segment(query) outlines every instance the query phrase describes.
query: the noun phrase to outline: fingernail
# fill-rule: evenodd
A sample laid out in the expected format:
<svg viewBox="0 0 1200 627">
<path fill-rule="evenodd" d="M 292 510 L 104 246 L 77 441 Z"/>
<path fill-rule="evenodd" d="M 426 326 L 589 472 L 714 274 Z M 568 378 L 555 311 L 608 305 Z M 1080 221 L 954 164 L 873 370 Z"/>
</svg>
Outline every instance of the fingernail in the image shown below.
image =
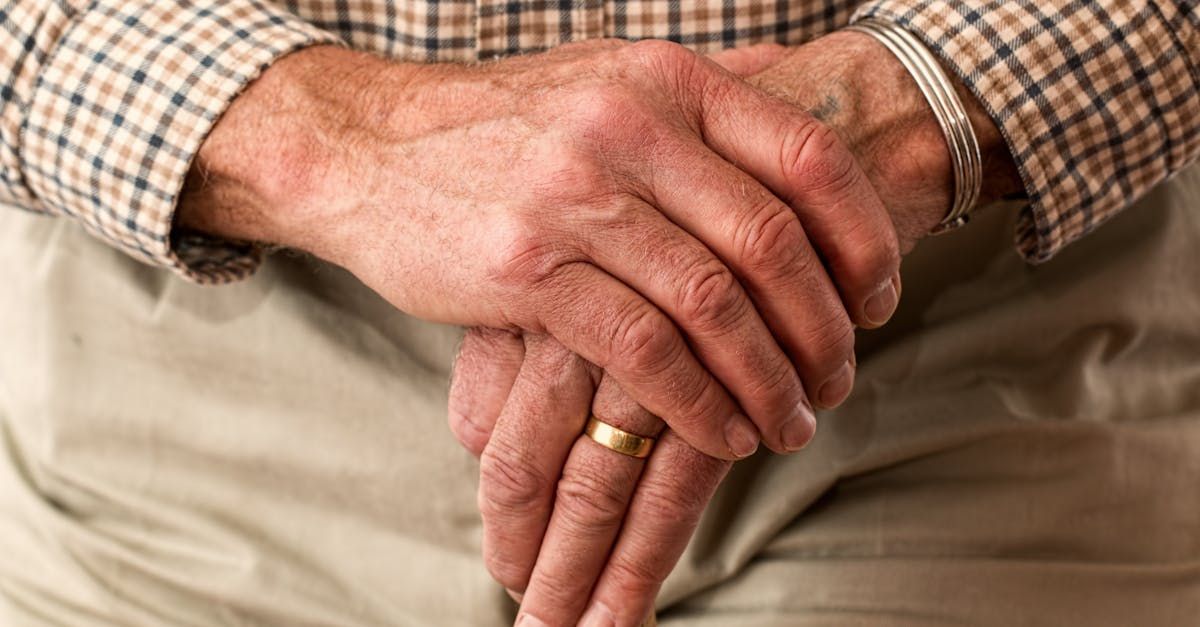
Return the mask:
<svg viewBox="0 0 1200 627">
<path fill-rule="evenodd" d="M 898 301 L 902 296 L 903 290 L 901 276 L 899 272 L 896 272 L 891 279 L 892 283 L 896 290 Z"/>
<path fill-rule="evenodd" d="M 725 426 L 725 435 L 728 446 L 733 455 L 739 458 L 747 457 L 756 451 L 760 441 L 758 431 L 748 418 L 740 414 L 734 414 Z"/>
<path fill-rule="evenodd" d="M 833 407 L 845 399 L 852 387 L 854 371 L 853 365 L 848 360 L 838 371 L 823 384 L 819 390 L 818 395 L 821 404 L 826 407 Z"/>
<path fill-rule="evenodd" d="M 549 627 L 546 623 L 532 615 L 522 613 L 517 619 L 514 627 Z"/>
<path fill-rule="evenodd" d="M 615 616 L 609 608 L 602 603 L 597 601 L 590 605 L 582 617 L 579 623 L 579 627 L 615 627 L 616 623 Z"/>
<path fill-rule="evenodd" d="M 867 299 L 864 308 L 864 314 L 868 322 L 876 326 L 881 326 L 887 322 L 894 313 L 898 303 L 898 295 L 897 286 L 893 279 L 889 279 L 880 285 L 874 294 Z"/>
<path fill-rule="evenodd" d="M 520 604 L 524 596 L 520 593 L 510 589 L 506 589 L 507 594 L 517 603 Z"/>
<path fill-rule="evenodd" d="M 784 446 L 789 452 L 797 451 L 805 447 L 815 433 L 816 423 L 814 414 L 803 406 L 799 406 L 797 415 L 785 422 L 781 429 L 781 439 Z"/>
</svg>

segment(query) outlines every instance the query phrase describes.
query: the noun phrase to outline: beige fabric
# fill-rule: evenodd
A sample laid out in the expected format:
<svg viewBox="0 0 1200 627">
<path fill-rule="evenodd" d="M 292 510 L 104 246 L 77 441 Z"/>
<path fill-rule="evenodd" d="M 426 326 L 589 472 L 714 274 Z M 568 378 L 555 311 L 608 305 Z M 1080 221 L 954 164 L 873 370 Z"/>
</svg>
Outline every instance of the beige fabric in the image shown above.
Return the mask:
<svg viewBox="0 0 1200 627">
<path fill-rule="evenodd" d="M 341 271 L 300 257 L 275 256 L 253 280 L 221 288 L 202 288 L 136 262 L 92 239 L 71 223 L 0 210 L 0 624 L 13 625 L 501 625 L 513 610 L 478 558 L 479 523 L 474 504 L 476 462 L 456 445 L 444 425 L 445 378 L 459 332 L 398 314 Z M 1007 245 L 1014 216 L 993 211 L 967 230 L 925 244 L 907 260 L 902 310 L 888 330 L 863 334 L 859 387 L 844 409 L 823 415 L 816 441 L 790 459 L 761 455 L 736 467 L 660 599 L 662 625 L 806 625 L 813 624 L 1176 625 L 1194 623 L 1200 611 L 1200 172 L 1193 168 L 1048 264 L 1028 268 Z"/>
</svg>

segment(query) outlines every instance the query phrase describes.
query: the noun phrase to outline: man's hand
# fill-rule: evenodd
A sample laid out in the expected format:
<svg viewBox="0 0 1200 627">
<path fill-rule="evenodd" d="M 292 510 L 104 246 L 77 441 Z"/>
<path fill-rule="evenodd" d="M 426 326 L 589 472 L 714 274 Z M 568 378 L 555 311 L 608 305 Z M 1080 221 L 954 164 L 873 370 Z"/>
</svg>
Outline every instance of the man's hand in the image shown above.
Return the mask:
<svg viewBox="0 0 1200 627">
<path fill-rule="evenodd" d="M 549 337 L 526 334 L 523 338 L 503 331 L 472 329 L 464 339 L 452 384 L 452 403 L 468 397 L 458 392 L 465 386 L 488 391 L 470 395 L 472 416 L 495 427 L 487 437 L 468 423 L 451 420 L 456 432 L 472 451 L 482 452 L 479 505 L 483 520 L 483 553 L 492 575 L 514 593 L 524 592 L 518 625 L 574 625 L 622 625 L 638 625 L 651 610 L 655 595 L 686 546 L 708 501 L 732 463 L 700 453 L 672 432 L 663 430 L 663 422 L 632 401 L 614 381 Z M 658 439 L 647 460 L 628 457 L 597 444 L 581 432 L 590 412 L 622 430 Z M 516 370 L 492 367 L 498 362 L 518 365 Z M 455 405 L 451 414 L 460 417 L 463 407 Z"/>
<path fill-rule="evenodd" d="M 829 125 L 849 146 L 885 204 L 895 226 L 902 253 L 906 253 L 942 219 L 951 205 L 954 184 L 949 147 L 929 106 L 906 69 L 885 47 L 868 35 L 855 32 L 836 32 L 780 55 L 770 67 L 746 79 L 760 89 L 809 112 Z M 993 121 L 972 93 L 958 81 L 953 82 L 965 106 L 980 144 L 985 178 L 978 203 L 979 207 L 1024 189 L 1009 150 Z"/>
<path fill-rule="evenodd" d="M 654 435 L 662 426 L 589 365 L 548 340 L 474 328 L 464 339 L 450 395 L 450 425 L 465 447 L 483 456 L 479 503 L 484 516 L 485 558 L 494 575 L 511 590 L 524 592 L 522 613 L 552 624 L 570 624 L 589 606 L 584 625 L 593 617 L 614 620 L 597 624 L 634 625 L 649 610 L 657 589 L 680 555 L 706 502 L 727 470 L 729 463 L 699 454 L 665 431 L 647 464 L 619 456 L 579 436 L 588 412 L 580 398 L 598 385 L 592 411 L 632 433 Z M 802 106 L 811 107 L 834 124 L 856 150 L 875 185 L 883 191 L 906 251 L 938 221 L 949 206 L 952 180 L 946 145 L 928 107 L 900 64 L 870 38 L 846 32 L 785 53 L 764 48 L 722 55 L 735 63 L 767 54 L 781 62 L 751 79 L 756 85 Z M 983 146 L 987 168 L 984 201 L 1019 189 L 1019 181 L 996 128 L 964 92 Z M 529 414 L 553 417 L 554 435 L 530 440 Z M 533 459 L 537 460 L 514 470 L 496 458 Z M 526 455 L 536 445 L 540 455 Z"/>
<path fill-rule="evenodd" d="M 895 306 L 898 248 L 891 221 L 853 156 L 835 133 L 811 116 L 755 89 L 703 58 L 667 42 L 626 44 L 608 41 L 572 45 L 543 55 L 478 66 L 407 66 L 340 49 L 313 48 L 278 61 L 232 105 L 201 150 L 178 215 L 179 226 L 222 236 L 299 248 L 344 266 L 402 310 L 432 320 L 549 334 L 617 380 L 630 395 L 703 452 L 732 460 L 752 453 L 760 438 L 775 451 L 794 451 L 809 441 L 815 424 L 805 390 L 823 407 L 843 400 L 852 384 L 853 324 L 875 326 L 887 320 Z"/>
</svg>

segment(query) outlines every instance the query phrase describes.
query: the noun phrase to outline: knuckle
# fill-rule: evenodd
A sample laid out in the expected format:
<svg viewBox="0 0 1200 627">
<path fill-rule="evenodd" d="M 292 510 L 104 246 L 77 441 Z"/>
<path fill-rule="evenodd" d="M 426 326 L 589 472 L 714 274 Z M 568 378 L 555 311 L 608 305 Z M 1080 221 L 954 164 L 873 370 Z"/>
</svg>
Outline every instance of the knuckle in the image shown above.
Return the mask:
<svg viewBox="0 0 1200 627">
<path fill-rule="evenodd" d="M 789 207 L 772 198 L 762 204 L 759 209 L 750 213 L 738 233 L 739 251 L 748 269 L 756 272 L 774 274 L 781 272 L 794 274 L 805 239 L 803 231 L 799 221 Z"/>
<path fill-rule="evenodd" d="M 451 365 L 450 380 L 451 384 L 449 400 L 451 407 L 459 407 L 468 414 L 476 404 L 477 395 L 473 393 L 477 390 L 482 372 L 510 371 L 515 372 L 521 366 L 524 356 L 521 336 L 511 331 L 491 328 L 474 327 L 467 330 L 462 339 L 459 349 Z"/>
<path fill-rule="evenodd" d="M 628 193 L 622 193 L 614 202 L 610 202 L 594 211 L 586 223 L 589 228 L 599 229 L 628 241 L 631 245 L 648 246 L 655 242 L 654 235 L 645 228 L 645 224 L 647 213 L 644 204 Z"/>
<path fill-rule="evenodd" d="M 756 370 L 764 374 L 754 377 L 745 393 L 747 400 L 751 399 L 781 412 L 785 415 L 791 411 L 790 403 L 800 392 L 801 385 L 798 380 L 790 363 L 782 358 L 777 362 L 773 361 L 759 366 Z"/>
<path fill-rule="evenodd" d="M 539 568 L 536 574 L 531 574 L 527 586 L 531 594 L 534 589 L 539 600 L 538 604 L 542 607 L 573 607 L 578 604 L 581 598 L 585 598 L 588 592 L 583 583 L 556 572 L 546 572 Z"/>
<path fill-rule="evenodd" d="M 597 473 L 573 472 L 567 471 L 558 484 L 556 506 L 569 526 L 576 529 L 604 529 L 616 527 L 623 519 L 627 504 L 624 491 Z"/>
<path fill-rule="evenodd" d="M 658 374 L 668 366 L 676 356 L 674 348 L 674 330 L 669 321 L 650 306 L 638 303 L 619 315 L 613 335 L 613 354 L 614 358 L 639 374 L 651 376 Z"/>
<path fill-rule="evenodd" d="M 695 52 L 677 43 L 663 40 L 648 39 L 640 41 L 628 47 L 627 52 L 630 58 L 626 65 L 645 73 L 655 83 L 667 89 L 669 93 L 681 96 L 693 93 L 706 95 L 709 73 L 702 71 L 706 64 L 701 56 Z"/>
<path fill-rule="evenodd" d="M 721 426 L 731 410 L 723 401 L 725 397 L 719 383 L 707 375 L 705 371 L 701 370 L 685 379 L 678 380 L 677 394 L 681 399 L 673 406 L 678 410 L 669 422 L 671 429 L 679 434 L 687 434 L 687 438 L 703 437 Z"/>
<path fill-rule="evenodd" d="M 597 84 L 580 88 L 573 96 L 570 106 L 574 120 L 583 125 L 584 129 L 596 129 L 606 131 L 613 131 L 621 128 L 616 122 L 635 113 L 637 100 L 624 86 L 616 85 L 604 86 Z"/>
<path fill-rule="evenodd" d="M 656 520 L 670 523 L 674 526 L 690 526 L 696 524 L 710 496 L 710 491 L 704 481 L 683 481 L 668 487 L 659 483 L 648 483 L 641 487 L 639 495 L 639 506 L 649 513 Z"/>
<path fill-rule="evenodd" d="M 680 69 L 696 61 L 698 57 L 694 52 L 677 43 L 660 39 L 646 39 L 634 43 L 626 48 L 628 54 L 641 63 L 666 69 Z"/>
<path fill-rule="evenodd" d="M 493 579 L 504 587 L 522 593 L 527 587 L 529 580 L 529 569 L 515 562 L 506 553 L 498 551 L 485 551 L 483 556 L 486 568 Z"/>
<path fill-rule="evenodd" d="M 795 248 L 796 256 L 789 268 L 789 276 L 794 277 L 797 281 L 809 286 L 818 285 L 821 275 L 827 275 L 826 270 L 815 250 L 810 247 L 806 241 L 800 241 Z"/>
<path fill-rule="evenodd" d="M 632 559 L 621 554 L 613 557 L 608 566 L 612 573 L 612 582 L 623 594 L 627 598 L 633 598 L 657 589 L 666 576 L 665 569 L 661 567 L 655 568 L 653 564 L 656 560 L 644 560 Z"/>
<path fill-rule="evenodd" d="M 689 529 L 696 524 L 725 473 L 733 464 L 729 461 L 713 458 L 689 447 L 675 448 L 671 459 L 666 460 L 671 468 L 680 468 L 678 476 L 666 476 L 659 474 L 643 477 L 638 494 L 638 506 L 650 512 L 655 520 L 672 521 L 674 529 Z M 684 475 L 686 480 L 680 479 Z"/>
<path fill-rule="evenodd" d="M 496 284 L 503 287 L 525 290 L 538 285 L 554 275 L 558 269 L 570 261 L 573 256 L 568 251 L 566 243 L 545 234 L 542 229 L 535 225 L 523 225 L 517 224 L 508 229 L 509 234 L 501 237 L 505 244 L 498 253 L 498 258 L 492 263 L 489 279 Z"/>
<path fill-rule="evenodd" d="M 804 334 L 808 339 L 807 345 L 811 348 L 813 359 L 822 371 L 827 370 L 831 373 L 841 366 L 852 355 L 855 341 L 854 334 L 854 328 L 844 312 L 840 312 L 821 320 Z"/>
<path fill-rule="evenodd" d="M 512 352 L 508 348 L 522 344 L 522 336 L 518 333 L 511 330 L 477 326 L 468 328 L 463 336 L 456 362 L 489 360 L 498 355 L 502 358 Z"/>
<path fill-rule="evenodd" d="M 649 137 L 656 137 L 661 134 L 659 118 L 641 88 L 622 82 L 591 85 L 579 89 L 570 96 L 570 101 L 567 106 L 572 115 L 566 126 L 567 137 L 562 138 L 564 144 L 584 147 L 586 152 L 604 153 L 639 145 Z"/>
<path fill-rule="evenodd" d="M 619 83 L 583 88 L 571 96 L 571 101 L 567 106 L 572 116 L 563 129 L 559 141 L 570 154 L 557 160 L 568 166 L 547 182 L 547 193 L 569 194 L 576 198 L 582 191 L 595 197 L 613 193 L 629 183 L 627 179 L 638 177 L 638 169 L 632 166 L 631 155 L 640 155 L 636 162 L 640 166 L 645 158 L 640 156 L 657 154 L 660 145 L 675 132 L 664 120 L 662 113 L 640 87 Z"/>
<path fill-rule="evenodd" d="M 806 190 L 834 192 L 847 189 L 855 183 L 861 174 L 853 155 L 832 128 L 814 119 L 807 124 L 802 124 L 788 130 L 784 135 L 781 157 L 781 168 L 788 178 L 800 182 Z"/>
<path fill-rule="evenodd" d="M 706 330 L 726 329 L 744 313 L 745 300 L 742 296 L 740 286 L 733 274 L 717 259 L 699 263 L 691 272 L 683 284 L 678 296 L 679 301 L 677 306 L 682 318 Z"/>
<path fill-rule="evenodd" d="M 485 451 L 481 460 L 480 477 L 479 505 L 482 513 L 496 515 L 505 514 L 512 515 L 526 511 L 545 499 L 547 495 L 549 483 L 538 469 L 527 461 L 524 455 L 494 440 Z"/>
<path fill-rule="evenodd" d="M 582 366 L 582 359 L 557 341 L 545 336 L 538 338 L 532 338 L 530 348 L 520 366 L 524 371 L 522 375 L 526 381 L 536 382 L 537 386 L 541 391 L 539 397 L 544 400 L 559 398 L 577 386 L 580 375 L 586 376 L 586 372 Z"/>
<path fill-rule="evenodd" d="M 584 204 L 607 197 L 619 188 L 614 179 L 614 173 L 581 145 L 571 145 L 571 141 L 565 141 L 550 152 L 535 183 L 531 188 L 538 200 L 548 205 L 573 205 Z M 615 133 L 610 128 L 602 131 L 591 129 L 586 132 L 599 143 L 608 142 L 607 136 Z M 597 139 L 601 133 L 606 136 Z"/>
</svg>

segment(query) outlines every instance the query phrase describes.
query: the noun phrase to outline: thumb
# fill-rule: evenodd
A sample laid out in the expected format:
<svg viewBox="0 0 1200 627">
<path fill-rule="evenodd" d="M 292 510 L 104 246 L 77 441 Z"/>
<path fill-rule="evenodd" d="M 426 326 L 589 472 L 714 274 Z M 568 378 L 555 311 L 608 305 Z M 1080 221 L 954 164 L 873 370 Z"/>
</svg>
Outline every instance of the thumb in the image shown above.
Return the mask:
<svg viewBox="0 0 1200 627">
<path fill-rule="evenodd" d="M 783 45 L 772 43 L 765 43 L 745 47 L 722 50 L 708 55 L 708 58 L 734 74 L 744 78 L 765 70 L 780 60 L 788 53 L 789 49 Z"/>
</svg>

